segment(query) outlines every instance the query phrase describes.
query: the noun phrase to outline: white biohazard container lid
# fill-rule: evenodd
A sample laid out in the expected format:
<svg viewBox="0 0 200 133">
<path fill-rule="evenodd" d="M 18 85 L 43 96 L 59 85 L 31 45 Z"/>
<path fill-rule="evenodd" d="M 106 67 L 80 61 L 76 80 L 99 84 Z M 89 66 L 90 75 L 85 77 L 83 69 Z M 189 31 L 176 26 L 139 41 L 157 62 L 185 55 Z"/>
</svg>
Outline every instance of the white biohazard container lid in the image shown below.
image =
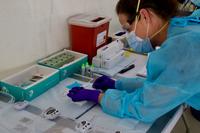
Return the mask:
<svg viewBox="0 0 200 133">
<path fill-rule="evenodd" d="M 100 15 L 88 14 L 76 14 L 76 15 L 69 17 L 68 22 L 69 24 L 79 26 L 89 27 L 90 28 L 94 28 L 104 24 L 110 21 L 111 19 L 111 18 L 104 16 Z"/>
</svg>

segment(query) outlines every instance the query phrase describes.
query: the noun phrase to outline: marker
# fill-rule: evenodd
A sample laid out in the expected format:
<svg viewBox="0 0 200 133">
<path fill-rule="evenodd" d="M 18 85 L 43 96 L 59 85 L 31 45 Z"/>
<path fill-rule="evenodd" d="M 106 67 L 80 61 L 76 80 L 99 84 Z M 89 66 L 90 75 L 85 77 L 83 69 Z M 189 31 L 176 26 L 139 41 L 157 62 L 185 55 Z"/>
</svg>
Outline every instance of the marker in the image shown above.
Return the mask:
<svg viewBox="0 0 200 133">
<path fill-rule="evenodd" d="M 122 74 L 130 70 L 136 66 L 133 64 L 125 68 L 118 72 L 121 74 Z"/>
</svg>

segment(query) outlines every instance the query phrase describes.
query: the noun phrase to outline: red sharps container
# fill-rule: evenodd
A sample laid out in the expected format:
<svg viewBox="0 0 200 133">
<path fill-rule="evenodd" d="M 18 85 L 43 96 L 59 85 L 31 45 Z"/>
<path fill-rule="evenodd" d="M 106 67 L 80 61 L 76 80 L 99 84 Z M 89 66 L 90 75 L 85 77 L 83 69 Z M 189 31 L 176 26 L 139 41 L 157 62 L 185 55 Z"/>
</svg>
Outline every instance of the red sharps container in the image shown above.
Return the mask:
<svg viewBox="0 0 200 133">
<path fill-rule="evenodd" d="M 70 41 L 72 50 L 75 51 L 89 55 L 88 56 L 89 61 L 91 64 L 92 58 L 92 57 L 96 56 L 97 49 L 105 45 L 108 37 L 109 25 L 109 23 L 111 19 L 108 17 L 98 15 L 78 14 L 73 16 L 68 19 L 69 28 L 70 36 Z"/>
</svg>

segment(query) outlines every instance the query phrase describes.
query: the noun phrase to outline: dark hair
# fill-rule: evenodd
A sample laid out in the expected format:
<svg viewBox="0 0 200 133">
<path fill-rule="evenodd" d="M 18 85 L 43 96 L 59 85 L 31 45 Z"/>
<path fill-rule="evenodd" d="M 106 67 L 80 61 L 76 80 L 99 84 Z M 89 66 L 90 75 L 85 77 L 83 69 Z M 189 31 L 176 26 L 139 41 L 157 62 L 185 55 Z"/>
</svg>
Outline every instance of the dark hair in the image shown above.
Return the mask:
<svg viewBox="0 0 200 133">
<path fill-rule="evenodd" d="M 178 8 L 178 1 L 176 0 L 141 0 L 139 9 L 145 8 L 149 8 L 151 9 L 158 15 L 162 18 L 166 20 L 169 20 L 170 18 L 175 16 L 177 12 Z M 138 0 L 119 0 L 116 6 L 116 10 L 117 14 L 121 14 L 119 13 L 126 14 L 128 17 L 128 21 L 130 24 L 134 21 L 135 17 L 138 13 L 136 13 L 136 11 Z"/>
</svg>

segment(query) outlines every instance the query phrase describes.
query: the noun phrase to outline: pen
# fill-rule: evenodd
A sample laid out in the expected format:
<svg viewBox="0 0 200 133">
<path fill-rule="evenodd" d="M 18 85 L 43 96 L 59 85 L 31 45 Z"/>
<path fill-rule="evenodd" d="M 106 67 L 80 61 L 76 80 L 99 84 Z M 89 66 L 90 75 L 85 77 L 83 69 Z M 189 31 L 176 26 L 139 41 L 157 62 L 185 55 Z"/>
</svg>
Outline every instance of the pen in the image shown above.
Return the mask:
<svg viewBox="0 0 200 133">
<path fill-rule="evenodd" d="M 130 70 L 136 66 L 133 64 L 125 68 L 118 72 L 121 74 L 122 74 Z"/>
</svg>

